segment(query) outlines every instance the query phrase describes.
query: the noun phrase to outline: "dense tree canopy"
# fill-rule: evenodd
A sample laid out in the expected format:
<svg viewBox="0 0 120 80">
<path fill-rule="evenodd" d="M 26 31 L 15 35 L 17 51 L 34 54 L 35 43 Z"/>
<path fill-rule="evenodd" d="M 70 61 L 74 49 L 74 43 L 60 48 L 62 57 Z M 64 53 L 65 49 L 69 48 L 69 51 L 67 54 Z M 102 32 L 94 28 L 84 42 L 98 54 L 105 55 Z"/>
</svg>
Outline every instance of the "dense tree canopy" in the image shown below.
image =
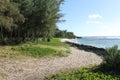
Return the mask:
<svg viewBox="0 0 120 80">
<path fill-rule="evenodd" d="M 0 38 L 3 39 L 5 37 L 10 37 L 8 38 L 12 37 L 12 33 L 15 28 L 17 28 L 17 25 L 20 23 L 24 22 L 24 16 L 21 14 L 20 13 L 19 9 L 16 3 L 11 2 L 8 0 L 0 0 Z"/>
<path fill-rule="evenodd" d="M 65 1 L 63 0 L 0 0 L 0 43 L 9 42 L 15 42 L 17 43 L 22 41 L 31 40 L 35 41 L 40 37 L 42 37 L 45 41 L 49 39 L 49 41 L 51 37 L 57 34 L 56 31 L 56 23 L 61 21 L 60 20 L 60 19 L 63 15 L 64 14 L 60 13 L 60 5 Z M 70 35 L 72 34 L 70 33 L 69 33 Z"/>
<path fill-rule="evenodd" d="M 64 31 L 57 29 L 56 30 L 55 37 L 60 38 L 76 38 L 78 36 L 75 36 L 73 32 L 69 32 L 66 30 L 62 30 Z"/>
</svg>

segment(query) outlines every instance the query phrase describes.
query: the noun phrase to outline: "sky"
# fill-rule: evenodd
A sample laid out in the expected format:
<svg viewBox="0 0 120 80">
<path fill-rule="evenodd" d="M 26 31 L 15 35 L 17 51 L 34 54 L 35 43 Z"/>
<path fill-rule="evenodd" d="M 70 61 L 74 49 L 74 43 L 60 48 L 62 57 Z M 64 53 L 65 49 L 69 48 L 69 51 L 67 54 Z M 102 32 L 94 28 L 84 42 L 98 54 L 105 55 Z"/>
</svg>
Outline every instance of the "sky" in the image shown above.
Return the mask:
<svg viewBox="0 0 120 80">
<path fill-rule="evenodd" d="M 120 36 L 120 0 L 65 0 L 64 4 L 61 7 L 61 13 L 65 14 L 64 15 L 63 20 L 67 20 L 66 21 L 58 24 L 59 29 L 64 30 L 70 31 L 74 33 L 75 35 L 80 36 Z"/>
</svg>

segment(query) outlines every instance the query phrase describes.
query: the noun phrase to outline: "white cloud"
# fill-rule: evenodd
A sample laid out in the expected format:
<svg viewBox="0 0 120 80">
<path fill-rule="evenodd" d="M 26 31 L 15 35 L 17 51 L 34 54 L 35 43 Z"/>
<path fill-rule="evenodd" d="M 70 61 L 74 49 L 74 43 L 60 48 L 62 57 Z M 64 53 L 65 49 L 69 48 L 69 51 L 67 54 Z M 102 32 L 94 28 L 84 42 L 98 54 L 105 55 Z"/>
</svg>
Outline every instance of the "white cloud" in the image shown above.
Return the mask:
<svg viewBox="0 0 120 80">
<path fill-rule="evenodd" d="M 88 17 L 90 19 L 98 19 L 103 17 L 99 14 L 89 14 Z"/>
<path fill-rule="evenodd" d="M 103 23 L 100 19 L 103 17 L 99 14 L 89 14 L 88 16 L 89 20 L 85 23 L 90 24 L 103 24 Z"/>
<path fill-rule="evenodd" d="M 102 22 L 98 21 L 88 21 L 85 23 L 90 24 L 102 24 Z"/>
</svg>

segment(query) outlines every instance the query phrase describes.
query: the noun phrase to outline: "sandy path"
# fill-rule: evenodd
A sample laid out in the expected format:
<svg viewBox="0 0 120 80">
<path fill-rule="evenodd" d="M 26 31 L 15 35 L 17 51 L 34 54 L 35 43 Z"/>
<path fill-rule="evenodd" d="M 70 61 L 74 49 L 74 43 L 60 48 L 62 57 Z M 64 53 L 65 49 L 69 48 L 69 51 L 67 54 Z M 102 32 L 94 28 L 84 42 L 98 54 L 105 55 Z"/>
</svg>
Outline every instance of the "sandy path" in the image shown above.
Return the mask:
<svg viewBox="0 0 120 80">
<path fill-rule="evenodd" d="M 1 74 L 6 74 L 8 75 L 3 75 L 3 79 L 1 78 L 0 80 L 43 80 L 44 77 L 49 75 L 52 74 L 57 73 L 57 72 L 71 69 L 75 69 L 78 68 L 83 67 L 94 64 L 100 64 L 102 61 L 101 57 L 99 57 L 99 56 L 95 54 L 90 52 L 86 52 L 81 50 L 79 50 L 73 47 L 69 47 L 71 48 L 71 54 L 67 57 L 52 58 L 51 60 L 50 58 L 44 59 L 29 59 L 21 61 L 10 59 L 12 60 L 2 61 L 0 63 L 0 72 L 4 72 Z"/>
</svg>

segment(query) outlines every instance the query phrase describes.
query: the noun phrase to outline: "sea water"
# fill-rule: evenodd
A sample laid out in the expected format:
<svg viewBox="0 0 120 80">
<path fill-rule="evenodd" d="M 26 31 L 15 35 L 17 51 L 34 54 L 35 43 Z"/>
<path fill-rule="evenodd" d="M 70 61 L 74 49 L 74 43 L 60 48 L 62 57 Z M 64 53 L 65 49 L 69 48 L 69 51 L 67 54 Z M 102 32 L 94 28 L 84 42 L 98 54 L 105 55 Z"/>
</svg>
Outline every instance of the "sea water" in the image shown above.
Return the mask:
<svg viewBox="0 0 120 80">
<path fill-rule="evenodd" d="M 94 46 L 100 48 L 109 48 L 115 46 L 113 45 L 118 45 L 119 50 L 120 48 L 120 37 L 81 37 L 83 38 L 78 39 L 80 38 L 75 39 L 75 42 L 79 44 L 87 45 Z"/>
</svg>

